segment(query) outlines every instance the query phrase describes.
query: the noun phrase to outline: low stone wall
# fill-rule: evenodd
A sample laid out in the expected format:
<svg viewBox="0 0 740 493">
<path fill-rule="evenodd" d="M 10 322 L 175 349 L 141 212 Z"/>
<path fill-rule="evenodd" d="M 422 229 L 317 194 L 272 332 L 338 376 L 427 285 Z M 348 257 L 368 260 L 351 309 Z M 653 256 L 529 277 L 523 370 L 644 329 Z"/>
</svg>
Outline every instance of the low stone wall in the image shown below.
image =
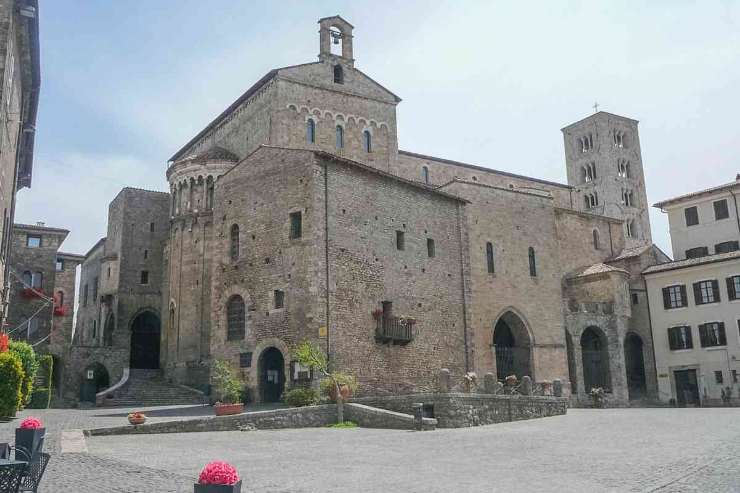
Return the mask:
<svg viewBox="0 0 740 493">
<path fill-rule="evenodd" d="M 356 422 L 360 427 L 371 428 L 415 430 L 415 421 L 413 415 L 365 405 L 356 403 L 347 403 L 344 407 L 344 414 L 345 420 Z M 422 418 L 422 430 L 434 430 L 437 424 L 437 420 L 433 418 Z"/>
<path fill-rule="evenodd" d="M 427 411 L 425 416 L 437 418 L 439 428 L 451 428 L 475 426 L 561 415 L 566 414 L 568 400 L 564 398 L 535 396 L 478 394 L 474 393 L 426 393 L 420 394 L 352 398 L 352 402 L 403 413 L 413 413 L 413 403 L 423 403 Z"/>
<path fill-rule="evenodd" d="M 85 430 L 86 435 L 94 436 L 130 434 L 149 434 L 218 431 L 231 431 L 250 425 L 258 429 L 277 429 L 327 426 L 336 422 L 336 405 L 320 405 L 295 408 L 250 412 L 237 415 L 159 422 L 134 426 L 123 426 Z"/>
</svg>

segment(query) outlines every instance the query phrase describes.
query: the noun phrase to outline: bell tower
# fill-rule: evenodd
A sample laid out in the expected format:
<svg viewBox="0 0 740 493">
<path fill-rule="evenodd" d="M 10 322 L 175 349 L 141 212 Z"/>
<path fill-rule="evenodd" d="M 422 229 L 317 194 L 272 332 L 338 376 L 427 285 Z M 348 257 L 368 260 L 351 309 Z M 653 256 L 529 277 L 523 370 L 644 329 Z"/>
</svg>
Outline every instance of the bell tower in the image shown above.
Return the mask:
<svg viewBox="0 0 740 493">
<path fill-rule="evenodd" d="M 334 63 L 339 62 L 350 67 L 354 65 L 352 37 L 353 26 L 340 16 L 325 17 L 318 21 L 320 28 L 319 32 L 320 36 L 320 49 L 319 58 L 320 60 Z M 337 53 L 332 53 L 332 46 L 334 46 Z"/>
</svg>

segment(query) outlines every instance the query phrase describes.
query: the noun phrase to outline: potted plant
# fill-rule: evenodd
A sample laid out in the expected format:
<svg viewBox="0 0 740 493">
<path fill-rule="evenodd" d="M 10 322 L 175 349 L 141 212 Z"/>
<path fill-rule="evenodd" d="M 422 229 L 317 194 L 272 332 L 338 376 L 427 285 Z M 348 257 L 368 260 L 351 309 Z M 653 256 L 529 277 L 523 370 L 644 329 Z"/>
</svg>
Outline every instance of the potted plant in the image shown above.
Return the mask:
<svg viewBox="0 0 740 493">
<path fill-rule="evenodd" d="M 214 392 L 217 400 L 214 406 L 216 416 L 239 414 L 243 412 L 244 406 L 241 400 L 241 396 L 243 384 L 241 379 L 237 375 L 229 363 L 222 360 L 217 360 L 214 365 L 213 372 L 213 376 Z"/>
<path fill-rule="evenodd" d="M 198 482 L 194 486 L 194 493 L 240 493 L 242 481 L 239 477 L 235 468 L 226 462 L 215 461 L 206 465 L 200 473 Z"/>
<path fill-rule="evenodd" d="M 339 372 L 334 372 L 333 378 L 326 378 L 321 381 L 320 385 L 322 393 L 330 398 L 331 401 L 336 402 L 337 400 L 337 388 L 343 401 L 347 401 L 357 389 L 358 385 L 354 376 Z"/>
<path fill-rule="evenodd" d="M 135 412 L 128 414 L 127 418 L 128 420 L 131 425 L 140 425 L 145 423 L 146 419 L 146 415 L 143 413 L 139 411 L 135 411 Z"/>
<path fill-rule="evenodd" d="M 21 422 L 15 433 L 15 442 L 16 454 L 20 453 L 23 456 L 18 459 L 30 462 L 37 461 L 43 448 L 45 433 L 45 429 L 42 422 L 38 418 L 32 417 L 28 417 Z"/>
</svg>

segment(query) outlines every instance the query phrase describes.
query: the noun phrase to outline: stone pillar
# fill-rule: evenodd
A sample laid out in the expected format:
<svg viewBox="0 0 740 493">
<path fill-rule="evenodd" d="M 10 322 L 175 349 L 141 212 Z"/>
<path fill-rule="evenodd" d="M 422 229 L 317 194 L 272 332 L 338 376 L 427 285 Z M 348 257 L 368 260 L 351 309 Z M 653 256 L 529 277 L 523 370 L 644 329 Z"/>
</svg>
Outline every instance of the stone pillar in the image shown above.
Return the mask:
<svg viewBox="0 0 740 493">
<path fill-rule="evenodd" d="M 450 392 L 450 373 L 449 369 L 444 368 L 439 371 L 439 380 L 438 385 L 440 393 L 446 393 Z"/>
<path fill-rule="evenodd" d="M 520 388 L 520 394 L 528 396 L 532 394 L 532 381 L 530 377 L 525 375 L 526 376 L 523 376 L 521 384 L 519 388 Z"/>
<path fill-rule="evenodd" d="M 423 431 L 423 403 L 413 403 L 412 406 L 413 410 L 414 422 L 414 429 L 417 431 Z"/>
</svg>

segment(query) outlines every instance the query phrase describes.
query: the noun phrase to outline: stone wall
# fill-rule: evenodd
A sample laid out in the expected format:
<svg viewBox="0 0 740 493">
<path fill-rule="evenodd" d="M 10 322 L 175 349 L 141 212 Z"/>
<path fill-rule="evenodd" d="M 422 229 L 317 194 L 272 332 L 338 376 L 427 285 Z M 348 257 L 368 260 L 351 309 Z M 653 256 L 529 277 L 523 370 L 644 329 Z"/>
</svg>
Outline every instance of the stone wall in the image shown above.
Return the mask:
<svg viewBox="0 0 740 493">
<path fill-rule="evenodd" d="M 344 406 L 344 420 L 357 423 L 361 427 L 369 428 L 392 429 L 412 430 L 416 429 L 415 417 L 413 415 L 365 405 L 356 403 L 346 403 Z M 437 424 L 437 420 L 433 418 L 422 418 L 422 430 L 434 430 Z"/>
</svg>

